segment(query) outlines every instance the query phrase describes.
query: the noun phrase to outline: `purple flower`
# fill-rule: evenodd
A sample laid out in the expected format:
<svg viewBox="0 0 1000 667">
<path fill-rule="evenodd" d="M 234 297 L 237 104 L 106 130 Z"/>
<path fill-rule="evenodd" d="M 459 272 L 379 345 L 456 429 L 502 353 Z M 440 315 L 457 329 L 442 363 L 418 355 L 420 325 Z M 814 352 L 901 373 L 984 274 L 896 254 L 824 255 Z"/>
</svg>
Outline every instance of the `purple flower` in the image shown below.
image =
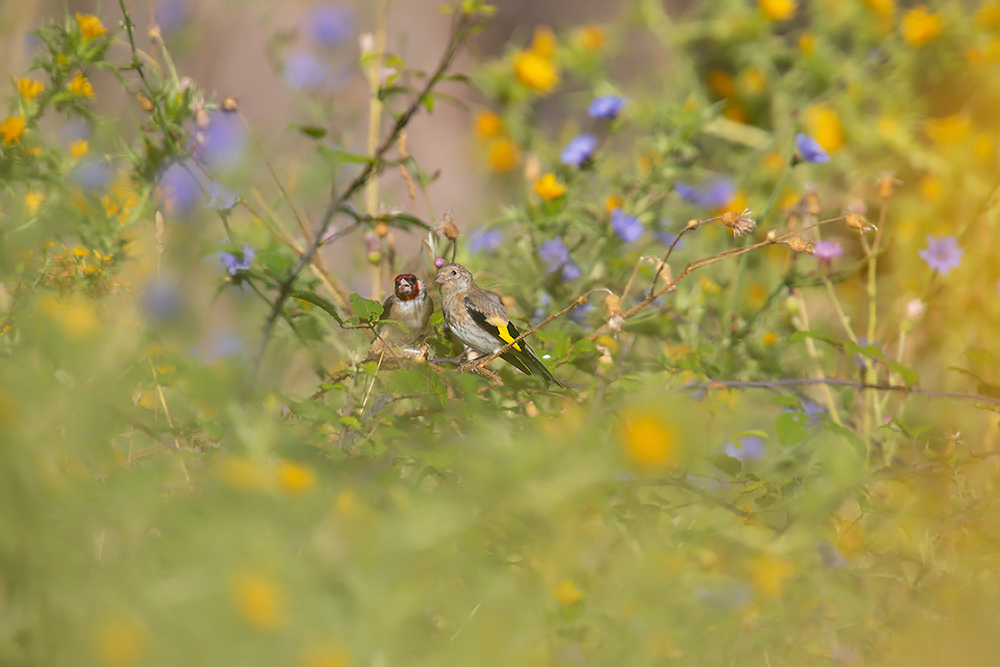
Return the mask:
<svg viewBox="0 0 1000 667">
<path fill-rule="evenodd" d="M 675 183 L 675 190 L 685 201 L 702 207 L 717 208 L 725 205 L 733 198 L 735 191 L 732 183 L 728 178 L 720 177 L 704 182 L 699 187 L 680 182 Z"/>
<path fill-rule="evenodd" d="M 818 403 L 806 400 L 802 402 L 800 407 L 802 412 L 808 417 L 808 425 L 814 425 L 819 421 L 820 417 L 826 414 L 826 409 Z"/>
<path fill-rule="evenodd" d="M 497 248 L 503 241 L 503 233 L 497 229 L 490 229 L 486 230 L 478 229 L 472 231 L 468 237 L 467 246 L 470 253 L 491 252 Z"/>
<path fill-rule="evenodd" d="M 741 438 L 737 441 L 728 443 L 724 449 L 726 454 L 743 462 L 759 459 L 765 454 L 765 444 L 762 438 L 755 436 L 749 436 Z"/>
<path fill-rule="evenodd" d="M 832 241 L 824 240 L 820 240 L 814 245 L 813 252 L 813 256 L 823 262 L 829 262 L 843 254 L 843 249 L 840 244 Z"/>
<path fill-rule="evenodd" d="M 313 7 L 305 16 L 303 22 L 304 33 L 317 45 L 325 47 L 331 47 L 339 45 L 350 37 L 353 27 L 353 20 L 351 12 L 348 8 L 337 5 L 328 4 Z"/>
<path fill-rule="evenodd" d="M 614 120 L 619 114 L 626 103 L 626 99 L 620 96 L 614 95 L 604 95 L 594 99 L 590 105 L 588 111 L 588 115 L 592 118 L 604 120 Z"/>
<path fill-rule="evenodd" d="M 854 355 L 855 362 L 859 368 L 864 369 L 866 364 L 866 357 L 870 358 L 873 364 L 878 360 L 880 354 L 870 354 L 866 352 Z M 880 343 L 876 341 L 869 342 L 867 338 L 863 337 L 859 337 L 857 340 L 858 345 L 865 347 L 876 347 L 881 354 L 882 348 Z"/>
<path fill-rule="evenodd" d="M 633 243 L 639 239 L 644 231 L 644 227 L 641 221 L 637 217 L 626 215 L 620 208 L 616 208 L 612 211 L 611 218 L 611 225 L 616 235 L 621 239 L 627 243 Z"/>
<path fill-rule="evenodd" d="M 593 135 L 583 134 L 572 139 L 563 149 L 560 156 L 562 163 L 571 166 L 579 168 L 591 158 L 592 154 L 596 148 L 597 140 Z"/>
<path fill-rule="evenodd" d="M 101 190 L 111 178 L 111 168 L 107 160 L 102 157 L 85 157 L 73 168 L 70 175 L 73 182 L 85 190 Z"/>
<path fill-rule="evenodd" d="M 179 312 L 181 304 L 181 296 L 176 286 L 168 282 L 155 281 L 147 286 L 142 299 L 142 308 L 151 319 L 162 320 L 170 319 Z"/>
<path fill-rule="evenodd" d="M 578 278 L 582 272 L 576 264 L 570 257 L 569 252 L 562 240 L 561 235 L 544 242 L 539 249 L 538 254 L 546 265 L 547 273 L 553 273 L 561 270 L 562 279 L 567 282 Z"/>
<path fill-rule="evenodd" d="M 570 319 L 577 324 L 582 326 L 585 325 L 588 314 L 595 309 L 594 305 L 589 302 L 576 308 L 569 313 Z"/>
<path fill-rule="evenodd" d="M 154 14 L 155 20 L 163 32 L 169 32 L 182 26 L 188 19 L 191 13 L 189 3 L 185 0 L 162 0 L 155 5 Z"/>
<path fill-rule="evenodd" d="M 203 340 L 200 349 L 192 351 L 207 363 L 213 363 L 226 358 L 235 357 L 243 352 L 245 346 L 243 341 L 238 335 L 231 332 L 215 330 Z"/>
<path fill-rule="evenodd" d="M 212 181 L 207 184 L 206 188 L 210 197 L 210 201 L 205 204 L 205 208 L 223 211 L 228 211 L 234 207 L 237 201 L 239 194 L 230 190 L 220 183 L 216 181 Z"/>
<path fill-rule="evenodd" d="M 219 252 L 218 256 L 232 276 L 236 276 L 241 271 L 246 271 L 250 269 L 253 260 L 255 256 L 255 250 L 245 243 L 242 253 L 236 253 L 224 252 Z"/>
<path fill-rule="evenodd" d="M 321 62 L 313 55 L 306 51 L 296 51 L 291 53 L 286 57 L 284 67 L 284 77 L 289 86 L 294 90 L 312 91 L 318 89 L 323 83 L 326 77 L 328 69 L 327 65 Z"/>
<path fill-rule="evenodd" d="M 960 263 L 964 249 L 958 247 L 956 236 L 943 236 L 939 238 L 928 234 L 927 239 L 928 246 L 919 252 L 919 255 L 932 270 L 939 272 L 942 276 L 946 275 Z"/>
<path fill-rule="evenodd" d="M 77 118 L 69 121 L 58 130 L 60 140 L 64 145 L 69 146 L 71 142 L 75 140 L 88 139 L 91 134 L 91 124 L 88 120 L 81 118 Z"/>
<path fill-rule="evenodd" d="M 829 156 L 819 143 L 812 137 L 803 133 L 798 133 L 795 138 L 797 150 L 805 161 L 815 163 L 825 163 L 829 162 Z"/>
<path fill-rule="evenodd" d="M 198 201 L 201 193 L 199 185 L 184 166 L 180 163 L 174 163 L 161 176 L 158 184 L 157 197 L 163 207 L 166 214 L 172 216 L 183 216 L 190 212 Z"/>
<path fill-rule="evenodd" d="M 202 140 L 196 150 L 196 155 L 210 165 L 218 167 L 229 168 L 235 166 L 239 161 L 246 142 L 246 129 L 238 115 L 219 111 L 215 111 L 210 114 L 210 122 L 201 135 Z"/>
</svg>

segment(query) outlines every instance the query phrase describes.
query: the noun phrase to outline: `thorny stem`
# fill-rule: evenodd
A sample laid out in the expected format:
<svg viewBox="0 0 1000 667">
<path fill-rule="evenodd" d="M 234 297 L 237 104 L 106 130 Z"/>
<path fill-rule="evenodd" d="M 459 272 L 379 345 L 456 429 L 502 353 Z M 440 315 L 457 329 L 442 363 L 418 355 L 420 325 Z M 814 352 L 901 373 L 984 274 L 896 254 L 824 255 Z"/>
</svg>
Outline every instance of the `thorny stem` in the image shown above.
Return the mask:
<svg viewBox="0 0 1000 667">
<path fill-rule="evenodd" d="M 383 169 L 382 158 L 398 140 L 401 131 L 407 126 L 422 104 L 424 99 L 442 78 L 457 54 L 458 49 L 470 31 L 478 24 L 478 19 L 461 13 L 454 28 L 447 48 L 438 66 L 421 91 L 396 121 L 389 135 L 374 153 L 364 168 L 343 191 L 332 200 L 325 212 L 318 231 L 288 276 L 280 285 L 278 294 L 263 328 L 262 336 L 255 361 L 255 368 L 259 368 L 275 323 L 295 281 L 324 242 L 324 237 L 336 214 L 346 202 L 378 172 Z"/>
</svg>

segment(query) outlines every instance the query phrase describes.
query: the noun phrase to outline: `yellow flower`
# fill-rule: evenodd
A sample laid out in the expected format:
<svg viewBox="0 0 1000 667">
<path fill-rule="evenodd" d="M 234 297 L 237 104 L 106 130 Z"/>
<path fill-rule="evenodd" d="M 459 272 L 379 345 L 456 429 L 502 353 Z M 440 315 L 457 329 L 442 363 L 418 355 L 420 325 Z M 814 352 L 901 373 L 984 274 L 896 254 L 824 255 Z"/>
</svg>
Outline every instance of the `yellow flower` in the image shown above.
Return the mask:
<svg viewBox="0 0 1000 667">
<path fill-rule="evenodd" d="M 554 33 L 550 28 L 544 26 L 540 26 L 535 29 L 530 49 L 534 54 L 544 59 L 551 59 L 554 54 L 556 45 L 556 39 Z"/>
<path fill-rule="evenodd" d="M 272 581 L 255 573 L 243 572 L 236 575 L 232 581 L 232 592 L 236 608 L 245 621 L 255 628 L 262 630 L 274 630 L 283 623 L 283 607 L 279 587 Z"/>
<path fill-rule="evenodd" d="M 800 36 L 798 44 L 799 50 L 805 55 L 809 55 L 814 52 L 816 44 L 816 37 L 814 33 L 810 31 L 806 31 Z"/>
<path fill-rule="evenodd" d="M 785 168 L 785 159 L 781 154 L 772 151 L 765 155 L 763 161 L 764 167 L 772 171 L 779 172 Z"/>
<path fill-rule="evenodd" d="M 663 467 L 675 461 L 679 444 L 679 435 L 673 426 L 665 424 L 657 413 L 648 412 L 629 416 L 624 419 L 620 436 L 621 443 L 627 455 L 636 463 L 643 467 Z"/>
<path fill-rule="evenodd" d="M 864 539 L 860 527 L 856 521 L 845 521 L 838 527 L 835 545 L 838 551 L 846 557 L 853 557 L 862 551 L 864 547 Z"/>
<path fill-rule="evenodd" d="M 251 491 L 263 488 L 266 484 L 266 478 L 263 470 L 257 462 L 249 458 L 234 456 L 229 456 L 219 465 L 219 475 L 225 484 L 242 491 Z"/>
<path fill-rule="evenodd" d="M 82 36 L 87 40 L 107 32 L 100 19 L 92 15 L 82 15 L 77 11 L 76 17 Z"/>
<path fill-rule="evenodd" d="M 885 138 L 890 138 L 894 136 L 898 130 L 898 122 L 896 118 L 891 116 L 880 116 L 876 121 L 876 128 L 879 134 Z"/>
<path fill-rule="evenodd" d="M 879 16 L 885 17 L 886 16 L 890 17 L 893 16 L 896 10 L 896 0 L 864 0 L 864 4 L 874 13 Z"/>
<path fill-rule="evenodd" d="M 773 332 L 768 332 L 763 335 L 762 340 L 762 344 L 769 347 L 775 344 L 779 339 L 778 333 Z"/>
<path fill-rule="evenodd" d="M 89 141 L 82 139 L 81 139 L 71 141 L 70 148 L 70 152 L 71 158 L 75 160 L 86 155 L 89 150 Z"/>
<path fill-rule="evenodd" d="M 736 101 L 730 100 L 722 112 L 723 117 L 735 122 L 745 124 L 748 120 L 748 113 L 746 107 L 742 104 Z"/>
<path fill-rule="evenodd" d="M 978 162 L 987 162 L 993 154 L 994 145 L 994 141 L 992 137 L 985 133 L 980 133 L 975 138 L 973 144 L 973 153 Z"/>
<path fill-rule="evenodd" d="M 620 208 L 624 205 L 624 201 L 619 197 L 615 195 L 608 195 L 605 200 L 604 209 L 606 213 L 611 213 L 615 208 Z"/>
<path fill-rule="evenodd" d="M 767 290 L 762 284 L 755 282 L 748 287 L 747 294 L 747 301 L 751 308 L 758 310 L 763 307 L 767 297 Z"/>
<path fill-rule="evenodd" d="M 92 85 L 86 76 L 84 76 L 82 72 L 78 71 L 70 82 L 68 86 L 69 91 L 79 96 L 84 96 L 89 98 L 93 98 L 94 94 Z"/>
<path fill-rule="evenodd" d="M 25 197 L 25 207 L 30 214 L 35 214 L 44 200 L 45 198 L 45 193 L 40 191 L 29 191 Z"/>
<path fill-rule="evenodd" d="M 277 478 L 279 487 L 284 491 L 290 495 L 303 495 L 312 490 L 315 485 L 316 474 L 310 467 L 286 460 L 281 462 L 278 467 Z"/>
<path fill-rule="evenodd" d="M 971 65 L 978 65 L 994 63 L 1000 60 L 1000 41 L 997 37 L 991 36 L 982 46 L 972 45 L 965 48 L 964 53 L 967 62 Z"/>
<path fill-rule="evenodd" d="M 337 494 L 334 504 L 335 509 L 338 515 L 344 518 L 349 518 L 354 514 L 358 503 L 355 495 L 352 491 L 346 490 Z"/>
<path fill-rule="evenodd" d="M 25 100 L 30 101 L 34 100 L 44 89 L 44 85 L 42 82 L 28 78 L 19 78 L 17 82 L 18 91 Z"/>
<path fill-rule="evenodd" d="M 23 115 L 9 116 L 0 125 L 0 135 L 2 135 L 4 143 L 9 144 L 19 143 L 20 138 L 25 131 L 25 119 Z"/>
<path fill-rule="evenodd" d="M 797 2 L 794 0 L 759 0 L 759 5 L 762 12 L 768 19 L 775 21 L 783 21 L 791 18 L 795 15 Z"/>
<path fill-rule="evenodd" d="M 842 126 L 838 114 L 828 106 L 820 104 L 810 107 L 805 111 L 803 120 L 809 134 L 828 152 L 835 152 L 841 148 L 844 142 Z"/>
<path fill-rule="evenodd" d="M 767 81 L 766 74 L 760 68 L 754 67 L 750 67 L 743 72 L 741 78 L 743 87 L 750 95 L 758 95 L 764 91 Z"/>
<path fill-rule="evenodd" d="M 903 17 L 900 29 L 904 40 L 913 46 L 919 47 L 937 38 L 941 34 L 943 22 L 940 15 L 929 11 L 926 6 L 921 5 L 912 9 Z"/>
<path fill-rule="evenodd" d="M 791 577 L 794 573 L 794 567 L 792 563 L 784 559 L 765 555 L 761 555 L 754 559 L 750 564 L 748 568 L 751 582 L 760 594 L 766 597 L 776 597 L 781 594 L 785 579 Z"/>
<path fill-rule="evenodd" d="M 564 579 L 552 591 L 553 597 L 561 604 L 565 606 L 570 606 L 580 601 L 583 597 L 583 593 L 577 589 L 574 583 L 571 579 Z"/>
<path fill-rule="evenodd" d="M 941 180 L 937 177 L 928 175 L 921 179 L 919 186 L 921 195 L 927 202 L 935 202 L 941 199 L 943 191 L 943 186 Z"/>
<path fill-rule="evenodd" d="M 981 5 L 974 15 L 974 21 L 976 25 L 983 29 L 990 30 L 1000 27 L 1000 3 L 996 0 L 989 0 Z"/>
<path fill-rule="evenodd" d="M 515 168 L 517 164 L 519 153 L 517 145 L 508 137 L 500 137 L 491 141 L 487 149 L 488 161 L 491 170 L 498 173 L 507 172 Z"/>
<path fill-rule="evenodd" d="M 724 71 L 717 68 L 713 68 L 706 73 L 706 82 L 709 89 L 712 92 L 718 97 L 723 99 L 734 97 L 736 93 L 735 83 L 732 76 Z"/>
<path fill-rule="evenodd" d="M 603 46 L 605 39 L 604 32 L 600 27 L 594 26 L 584 26 L 579 29 L 578 33 L 580 42 L 586 50 L 595 51 L 600 50 Z"/>
<path fill-rule="evenodd" d="M 928 119 L 924 124 L 924 130 L 927 136 L 938 145 L 943 146 L 959 143 L 971 134 L 971 123 L 969 118 L 960 113 L 940 119 Z"/>
<path fill-rule="evenodd" d="M 98 653 L 105 663 L 113 667 L 130 667 L 139 663 L 146 651 L 148 642 L 144 629 L 134 621 L 126 617 L 116 617 L 106 621 L 100 630 L 97 637 L 97 647 Z"/>
<path fill-rule="evenodd" d="M 699 282 L 699 285 L 704 293 L 714 295 L 720 294 L 722 290 L 721 286 L 716 283 L 707 277 L 702 277 Z"/>
<path fill-rule="evenodd" d="M 566 186 L 557 181 L 555 174 L 551 173 L 546 173 L 540 179 L 535 182 L 534 187 L 535 192 L 544 199 L 548 201 L 554 200 L 562 196 L 566 190 Z"/>
<path fill-rule="evenodd" d="M 514 61 L 515 74 L 521 83 L 537 93 L 544 95 L 556 86 L 560 78 L 557 68 L 548 60 L 531 51 L 518 53 Z"/>
<path fill-rule="evenodd" d="M 482 137 L 493 137 L 498 136 L 502 133 L 503 127 L 503 123 L 500 117 L 495 113 L 491 111 L 480 111 L 475 118 L 475 125 L 477 133 Z"/>
</svg>

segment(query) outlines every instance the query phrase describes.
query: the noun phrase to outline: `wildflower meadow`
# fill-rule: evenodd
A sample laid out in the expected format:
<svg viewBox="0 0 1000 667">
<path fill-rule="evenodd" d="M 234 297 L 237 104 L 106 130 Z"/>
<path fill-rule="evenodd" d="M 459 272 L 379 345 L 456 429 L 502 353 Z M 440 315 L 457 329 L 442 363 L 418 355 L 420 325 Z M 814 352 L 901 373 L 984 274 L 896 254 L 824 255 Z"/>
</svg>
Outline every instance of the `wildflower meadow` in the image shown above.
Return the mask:
<svg viewBox="0 0 1000 667">
<path fill-rule="evenodd" d="M 0 249 L 0 666 L 211 665 L 333 667 L 420 665 L 994 665 L 1000 652 L 1000 333 L 1000 3 L 996 0 L 622 0 L 614 2 L 273 2 L 269 0 L 32 0 L 0 7 Z M 456 263 L 468 268 L 480 289 L 446 325 L 438 269 Z M 400 324 L 394 307 L 416 296 L 434 303 L 428 324 Z M 465 349 L 462 325 L 499 340 L 494 352 Z"/>
</svg>

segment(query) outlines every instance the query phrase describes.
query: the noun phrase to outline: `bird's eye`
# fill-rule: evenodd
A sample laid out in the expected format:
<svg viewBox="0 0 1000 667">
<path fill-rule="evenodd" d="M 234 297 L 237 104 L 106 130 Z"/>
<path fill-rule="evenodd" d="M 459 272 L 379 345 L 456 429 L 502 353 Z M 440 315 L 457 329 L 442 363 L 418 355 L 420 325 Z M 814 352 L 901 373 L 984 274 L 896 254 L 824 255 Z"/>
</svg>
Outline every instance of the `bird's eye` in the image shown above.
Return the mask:
<svg viewBox="0 0 1000 667">
<path fill-rule="evenodd" d="M 457 274 L 458 273 L 454 270 L 452 270 L 451 273 L 452 276 L 456 276 Z"/>
</svg>

